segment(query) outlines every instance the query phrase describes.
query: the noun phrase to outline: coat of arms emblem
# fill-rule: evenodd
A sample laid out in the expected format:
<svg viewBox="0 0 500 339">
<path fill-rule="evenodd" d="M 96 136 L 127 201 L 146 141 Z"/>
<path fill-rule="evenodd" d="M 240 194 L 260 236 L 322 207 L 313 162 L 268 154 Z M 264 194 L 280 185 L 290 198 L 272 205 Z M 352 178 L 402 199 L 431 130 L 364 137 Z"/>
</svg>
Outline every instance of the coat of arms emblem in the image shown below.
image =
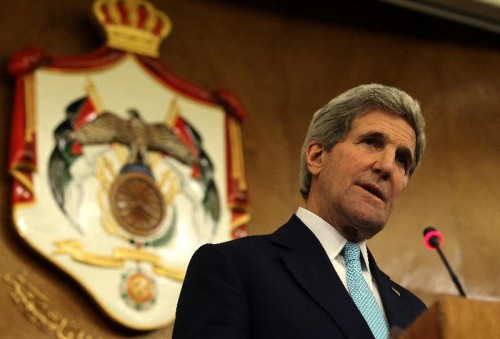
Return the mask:
<svg viewBox="0 0 500 339">
<path fill-rule="evenodd" d="M 13 182 L 13 218 L 16 231 L 29 246 L 69 275 L 88 292 L 111 318 L 127 327 L 146 330 L 162 327 L 172 322 L 178 295 L 188 262 L 193 252 L 203 243 L 223 241 L 245 235 L 249 217 L 240 130 L 244 112 L 236 98 L 226 91 L 206 91 L 180 80 L 168 71 L 158 59 L 158 46 L 170 30 L 170 19 L 147 2 L 140 0 L 95 0 L 94 13 L 106 33 L 107 43 L 99 49 L 86 55 L 70 57 L 51 57 L 42 50 L 33 48 L 20 51 L 13 56 L 9 66 L 10 73 L 16 77 L 16 92 L 9 164 Z"/>
</svg>

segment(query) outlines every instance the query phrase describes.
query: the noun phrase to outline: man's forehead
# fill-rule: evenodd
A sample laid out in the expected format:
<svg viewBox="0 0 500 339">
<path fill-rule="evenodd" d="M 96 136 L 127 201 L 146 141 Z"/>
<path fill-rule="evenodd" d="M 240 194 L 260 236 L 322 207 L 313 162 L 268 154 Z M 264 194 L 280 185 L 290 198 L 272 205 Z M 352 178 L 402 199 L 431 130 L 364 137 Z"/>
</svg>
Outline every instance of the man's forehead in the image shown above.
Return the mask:
<svg viewBox="0 0 500 339">
<path fill-rule="evenodd" d="M 408 121 L 401 116 L 381 110 L 373 110 L 356 117 L 353 121 L 350 131 L 357 134 L 381 134 L 385 137 L 390 139 L 395 142 L 404 144 L 413 151 L 415 149 L 416 141 L 416 134 L 414 129 Z"/>
</svg>

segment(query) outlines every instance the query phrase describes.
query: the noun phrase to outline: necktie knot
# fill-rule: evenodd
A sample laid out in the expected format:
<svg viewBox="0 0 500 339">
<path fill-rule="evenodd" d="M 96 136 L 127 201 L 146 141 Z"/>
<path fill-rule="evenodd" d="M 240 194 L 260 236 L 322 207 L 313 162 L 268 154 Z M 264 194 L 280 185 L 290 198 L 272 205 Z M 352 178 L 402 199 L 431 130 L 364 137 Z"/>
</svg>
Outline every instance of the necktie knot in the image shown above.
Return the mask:
<svg viewBox="0 0 500 339">
<path fill-rule="evenodd" d="M 344 253 L 343 253 L 346 264 L 350 264 L 356 261 L 359 262 L 360 256 L 360 249 L 358 245 L 356 243 L 352 242 L 347 242 L 344 247 Z"/>
</svg>

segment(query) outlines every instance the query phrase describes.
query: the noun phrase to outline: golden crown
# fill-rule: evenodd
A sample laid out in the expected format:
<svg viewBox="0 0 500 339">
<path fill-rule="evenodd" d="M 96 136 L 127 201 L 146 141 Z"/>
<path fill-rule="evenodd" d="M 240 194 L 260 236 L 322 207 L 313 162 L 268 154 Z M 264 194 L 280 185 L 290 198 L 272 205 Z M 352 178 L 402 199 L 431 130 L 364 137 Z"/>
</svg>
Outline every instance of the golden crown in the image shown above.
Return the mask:
<svg viewBox="0 0 500 339">
<path fill-rule="evenodd" d="M 159 46 L 162 40 L 168 35 L 171 30 L 171 21 L 164 13 L 156 9 L 153 5 L 146 1 L 140 0 L 95 0 L 92 11 L 103 28 L 107 38 L 107 46 L 123 50 L 130 52 L 154 57 L 158 57 L 159 53 Z"/>
</svg>

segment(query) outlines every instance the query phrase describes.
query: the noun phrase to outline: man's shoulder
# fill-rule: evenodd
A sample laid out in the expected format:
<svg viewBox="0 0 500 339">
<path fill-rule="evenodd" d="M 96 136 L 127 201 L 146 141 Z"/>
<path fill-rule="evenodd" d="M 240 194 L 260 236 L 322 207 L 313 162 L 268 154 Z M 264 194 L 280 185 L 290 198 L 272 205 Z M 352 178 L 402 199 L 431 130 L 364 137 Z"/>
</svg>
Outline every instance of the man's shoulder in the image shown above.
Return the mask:
<svg viewBox="0 0 500 339">
<path fill-rule="evenodd" d="M 232 262 L 234 264 L 240 264 L 244 262 L 257 262 L 268 259 L 272 256 L 276 255 L 276 245 L 277 235 L 286 224 L 269 234 L 255 235 L 251 235 L 218 243 L 208 243 L 201 246 L 198 249 L 195 253 L 194 257 L 202 257 L 219 258 L 220 260 Z"/>
<path fill-rule="evenodd" d="M 266 234 L 262 235 L 250 235 L 235 239 L 219 243 L 211 244 L 214 246 L 227 251 L 236 251 L 247 250 L 252 248 L 256 246 L 260 246 L 269 242 L 272 234 Z"/>
<path fill-rule="evenodd" d="M 220 243 L 208 243 L 201 246 L 196 250 L 191 259 L 189 266 L 192 268 L 196 267 L 196 270 L 200 270 L 215 272 L 224 272 L 220 274 L 228 274 L 228 272 L 236 273 L 241 276 L 252 276 L 268 263 L 275 257 L 279 255 L 271 241 L 271 235 L 252 235 Z"/>
<path fill-rule="evenodd" d="M 252 235 L 219 243 L 213 245 L 228 250 L 239 250 L 251 248 L 257 246 L 267 245 L 274 242 L 280 243 L 282 240 L 299 237 L 305 237 L 302 232 L 311 233 L 294 213 L 290 218 L 290 219 L 273 231 L 272 233 L 260 235 Z M 294 239 L 297 240 L 301 239 Z"/>
<path fill-rule="evenodd" d="M 276 258 L 282 255 L 282 249 L 286 250 L 307 239 L 314 238 L 313 234 L 308 238 L 308 230 L 306 226 L 300 226 L 300 220 L 293 215 L 288 222 L 277 228 L 273 233 L 262 235 L 252 235 L 219 243 L 210 243 L 202 245 L 194 254 L 192 259 L 196 262 L 203 262 L 208 265 L 210 261 L 212 262 L 225 263 L 237 267 L 251 270 L 252 267 L 266 266 Z M 306 232 L 305 236 L 302 232 Z"/>
</svg>

